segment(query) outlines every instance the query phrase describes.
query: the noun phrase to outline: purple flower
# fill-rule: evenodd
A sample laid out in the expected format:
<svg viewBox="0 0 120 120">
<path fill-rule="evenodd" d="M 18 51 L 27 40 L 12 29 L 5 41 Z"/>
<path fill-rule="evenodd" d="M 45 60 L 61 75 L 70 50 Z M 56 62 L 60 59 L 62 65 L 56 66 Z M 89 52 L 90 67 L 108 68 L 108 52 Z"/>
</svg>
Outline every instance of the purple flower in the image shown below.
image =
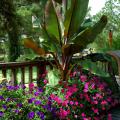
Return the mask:
<svg viewBox="0 0 120 120">
<path fill-rule="evenodd" d="M 39 92 L 34 92 L 35 97 L 36 96 L 39 96 Z"/>
<path fill-rule="evenodd" d="M 14 90 L 18 90 L 20 87 L 18 85 L 14 87 Z"/>
<path fill-rule="evenodd" d="M 33 119 L 35 114 L 34 113 L 33 111 L 28 113 L 28 117 L 29 119 Z"/>
<path fill-rule="evenodd" d="M 18 103 L 17 106 L 21 108 L 23 106 L 22 103 Z"/>
<path fill-rule="evenodd" d="M 32 103 L 35 99 L 36 98 L 30 98 L 32 99 L 28 99 L 28 103 Z"/>
<path fill-rule="evenodd" d="M 36 99 L 34 98 L 30 98 L 34 101 Z"/>
<path fill-rule="evenodd" d="M 11 101 L 11 98 L 6 98 L 7 103 L 8 102 Z"/>
<path fill-rule="evenodd" d="M 44 114 L 43 113 L 38 111 L 37 114 L 42 120 L 46 119 L 45 118 Z"/>
<path fill-rule="evenodd" d="M 41 112 L 38 111 L 37 114 L 40 118 L 41 115 Z"/>
<path fill-rule="evenodd" d="M 38 88 L 38 90 L 39 92 L 43 92 L 43 89 L 42 88 Z"/>
<path fill-rule="evenodd" d="M 51 101 L 52 100 L 50 96 L 48 97 L 48 101 Z"/>
<path fill-rule="evenodd" d="M 49 110 L 47 111 L 51 111 L 51 105 L 44 105 L 43 108 Z"/>
<path fill-rule="evenodd" d="M 24 89 L 27 87 L 24 85 L 21 86 L 23 90 Z"/>
<path fill-rule="evenodd" d="M 7 86 L 7 89 L 10 91 L 14 90 L 14 86 Z"/>
<path fill-rule="evenodd" d="M 16 108 L 15 113 L 17 113 L 18 115 L 19 111 L 18 108 L 17 110 Z"/>
<path fill-rule="evenodd" d="M 33 102 L 32 99 L 28 99 L 28 103 L 32 103 Z"/>
<path fill-rule="evenodd" d="M 2 87 L 2 85 L 0 85 L 0 90 Z"/>
<path fill-rule="evenodd" d="M 7 107 L 6 105 L 2 105 L 2 109 L 3 107 L 6 111 Z"/>
<path fill-rule="evenodd" d="M 3 96 L 0 96 L 0 100 L 4 100 Z"/>
<path fill-rule="evenodd" d="M 36 105 L 40 105 L 41 103 L 41 101 L 37 100 L 33 103 Z"/>
<path fill-rule="evenodd" d="M 1 110 L 0 113 L 0 117 L 3 117 L 4 114 Z"/>
</svg>

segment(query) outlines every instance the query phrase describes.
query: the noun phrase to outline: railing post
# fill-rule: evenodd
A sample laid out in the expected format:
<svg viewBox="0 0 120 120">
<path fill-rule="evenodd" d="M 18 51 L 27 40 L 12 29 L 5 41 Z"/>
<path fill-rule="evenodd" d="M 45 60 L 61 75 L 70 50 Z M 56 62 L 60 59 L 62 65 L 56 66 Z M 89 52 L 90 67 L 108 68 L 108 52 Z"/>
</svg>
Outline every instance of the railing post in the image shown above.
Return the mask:
<svg viewBox="0 0 120 120">
<path fill-rule="evenodd" d="M 13 85 L 17 86 L 15 85 L 17 85 L 17 81 L 16 77 L 17 79 L 16 73 L 16 69 L 14 68 L 11 69 L 12 73 L 12 77 Z"/>
<path fill-rule="evenodd" d="M 37 86 L 40 87 L 40 78 L 44 77 L 42 75 L 45 73 L 46 69 L 46 63 L 42 61 L 43 62 L 39 62 L 39 64 L 37 66 Z"/>
<path fill-rule="evenodd" d="M 5 78 L 6 78 L 6 69 L 2 69 L 2 77 Z"/>
<path fill-rule="evenodd" d="M 29 83 L 32 83 L 33 82 L 32 77 L 32 66 L 29 66 Z"/>
<path fill-rule="evenodd" d="M 25 68 L 23 67 L 21 67 L 21 84 L 24 85 L 25 83 Z"/>
</svg>

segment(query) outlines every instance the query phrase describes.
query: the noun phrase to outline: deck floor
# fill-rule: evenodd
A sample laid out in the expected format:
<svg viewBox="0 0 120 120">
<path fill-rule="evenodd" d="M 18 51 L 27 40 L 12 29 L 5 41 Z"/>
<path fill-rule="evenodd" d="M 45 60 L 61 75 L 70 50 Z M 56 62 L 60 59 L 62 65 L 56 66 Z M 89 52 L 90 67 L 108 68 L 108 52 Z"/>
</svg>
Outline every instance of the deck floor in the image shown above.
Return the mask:
<svg viewBox="0 0 120 120">
<path fill-rule="evenodd" d="M 113 120 L 120 120 L 120 105 L 119 107 L 115 109 L 115 107 L 112 111 L 111 109 L 112 119 Z"/>
</svg>

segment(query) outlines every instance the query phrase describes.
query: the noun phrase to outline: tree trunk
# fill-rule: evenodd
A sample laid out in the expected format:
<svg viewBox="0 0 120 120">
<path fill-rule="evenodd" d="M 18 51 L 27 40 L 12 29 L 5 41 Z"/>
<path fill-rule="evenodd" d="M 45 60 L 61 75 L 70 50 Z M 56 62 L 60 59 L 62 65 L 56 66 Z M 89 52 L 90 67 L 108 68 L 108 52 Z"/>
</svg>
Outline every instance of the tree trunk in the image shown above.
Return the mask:
<svg viewBox="0 0 120 120">
<path fill-rule="evenodd" d="M 18 33 L 13 29 L 12 31 L 8 31 L 9 44 L 8 47 L 9 50 L 8 55 L 8 60 L 12 62 L 16 60 L 20 55 L 20 51 L 19 40 Z"/>
<path fill-rule="evenodd" d="M 20 54 L 19 38 L 19 24 L 20 20 L 18 23 L 18 17 L 16 13 L 16 9 L 14 4 L 14 0 L 0 0 L 0 16 L 1 14 L 4 19 L 4 26 L 6 30 L 6 31 L 8 34 L 8 41 L 9 39 L 8 49 L 9 53 L 8 51 L 8 60 L 13 62 L 14 61 L 17 59 Z"/>
</svg>

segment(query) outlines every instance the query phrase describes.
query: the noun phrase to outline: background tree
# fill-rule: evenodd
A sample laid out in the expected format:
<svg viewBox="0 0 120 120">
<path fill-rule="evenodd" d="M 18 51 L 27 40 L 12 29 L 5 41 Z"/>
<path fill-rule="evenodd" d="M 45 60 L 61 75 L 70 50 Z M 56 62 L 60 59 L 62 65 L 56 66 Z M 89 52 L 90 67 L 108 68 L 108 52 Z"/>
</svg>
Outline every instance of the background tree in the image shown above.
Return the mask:
<svg viewBox="0 0 120 120">
<path fill-rule="evenodd" d="M 13 2 L 13 0 L 1 0 L 0 3 L 0 9 L 1 19 L 3 26 L 2 26 L 6 32 L 8 36 L 9 41 L 8 44 L 9 44 L 8 46 L 9 50 L 7 51 L 9 51 L 8 55 L 9 53 L 8 57 L 9 61 L 15 61 L 20 54 L 19 39 L 19 27 L 20 23 L 19 18 L 16 14 L 16 12 Z"/>
<path fill-rule="evenodd" d="M 120 21 L 119 23 L 120 17 L 120 0 L 107 0 L 103 9 L 98 13 L 94 16 L 93 15 L 92 19 L 94 22 L 98 20 L 102 14 L 104 14 L 108 16 L 108 23 L 104 30 L 104 32 L 103 32 L 99 35 L 98 36 L 95 42 L 90 46 L 96 48 L 97 51 L 101 52 L 105 52 L 111 50 L 119 50 L 120 48 Z M 110 31 L 111 29 L 112 35 L 112 42 L 109 37 Z"/>
<path fill-rule="evenodd" d="M 11 61 L 15 61 L 21 53 L 21 51 L 23 55 L 23 51 L 27 51 L 24 53 L 26 54 L 26 52 L 30 53 L 32 52 L 30 51 L 25 49 L 26 50 L 23 50 L 24 48 L 19 45 L 21 38 L 22 35 L 30 36 L 35 39 L 39 42 L 39 38 L 40 32 L 38 29 L 39 26 L 36 28 L 33 27 L 32 18 L 32 16 L 35 16 L 36 20 L 35 20 L 38 25 L 39 25 L 44 8 L 45 3 L 47 0 L 11 0 L 1 0 L 0 3 L 0 23 L 1 21 L 0 28 L 0 38 L 5 40 L 5 42 L 4 42 L 6 47 L 4 48 L 6 52 L 8 55 L 8 60 Z"/>
</svg>

